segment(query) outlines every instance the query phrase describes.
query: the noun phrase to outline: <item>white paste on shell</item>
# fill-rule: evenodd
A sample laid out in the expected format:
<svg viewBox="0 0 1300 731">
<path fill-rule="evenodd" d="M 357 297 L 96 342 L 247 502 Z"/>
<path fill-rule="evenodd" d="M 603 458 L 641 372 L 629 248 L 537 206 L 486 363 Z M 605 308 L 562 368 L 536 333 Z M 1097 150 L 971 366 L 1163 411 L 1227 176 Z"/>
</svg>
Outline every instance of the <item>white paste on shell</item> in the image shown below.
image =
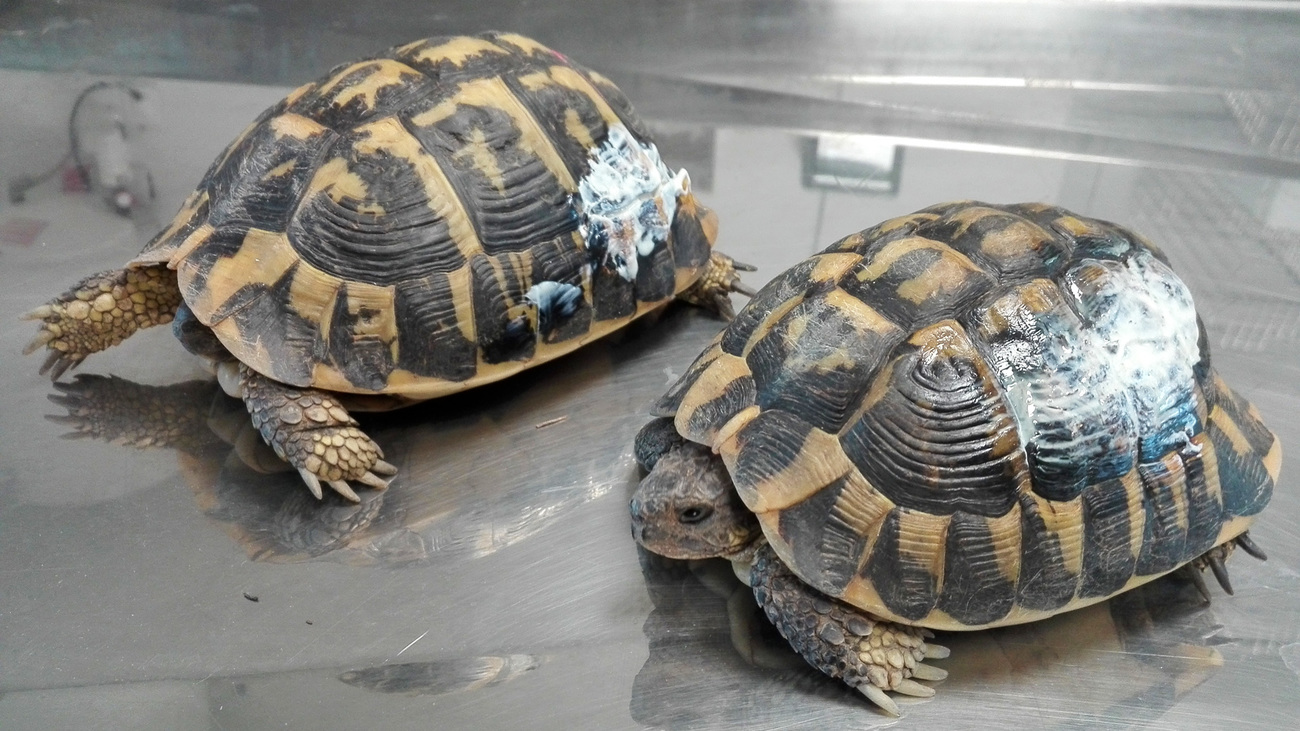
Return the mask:
<svg viewBox="0 0 1300 731">
<path fill-rule="evenodd" d="M 526 292 L 523 299 L 536 308 L 538 315 L 538 328 L 544 332 L 549 331 L 562 320 L 571 316 L 577 309 L 583 293 L 581 288 L 569 283 L 554 281 L 544 281 L 536 283 Z"/>
<path fill-rule="evenodd" d="M 689 176 L 684 169 L 674 175 L 662 161 L 654 143 L 639 143 L 623 125 L 610 125 L 605 141 L 590 152 L 588 173 L 578 183 L 579 232 L 589 250 L 603 250 L 602 265 L 611 266 L 624 280 L 633 281 L 638 273 L 638 259 L 651 254 L 658 243 L 667 239 L 677 207 L 677 198 L 689 189 Z"/>
<path fill-rule="evenodd" d="M 1190 437 L 1201 428 L 1196 415 L 1193 368 L 1200 359 L 1196 313 L 1190 292 L 1173 271 L 1146 250 L 1136 248 L 1122 261 L 1086 258 L 1071 267 L 1059 281 L 1067 307 L 1036 314 L 1020 307 L 1011 318 L 1007 337 L 983 346 L 1017 421 L 1022 445 L 1033 455 L 1038 479 L 1056 483 L 1063 495 L 1094 482 L 1125 474 L 1138 462 L 1153 461 L 1172 450 L 1188 449 Z"/>
</svg>

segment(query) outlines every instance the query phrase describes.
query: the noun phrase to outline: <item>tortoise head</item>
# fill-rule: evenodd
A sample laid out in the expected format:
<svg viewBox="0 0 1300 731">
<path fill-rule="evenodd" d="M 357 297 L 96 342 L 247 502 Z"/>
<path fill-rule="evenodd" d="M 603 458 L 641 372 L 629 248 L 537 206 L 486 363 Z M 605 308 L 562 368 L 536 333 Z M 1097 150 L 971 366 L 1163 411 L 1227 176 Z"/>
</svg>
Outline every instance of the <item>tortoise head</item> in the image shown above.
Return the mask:
<svg viewBox="0 0 1300 731">
<path fill-rule="evenodd" d="M 630 504 L 633 534 L 638 543 L 652 552 L 674 559 L 696 559 L 731 556 L 742 551 L 762 534 L 756 517 L 742 502 L 721 459 L 704 446 L 684 441 L 672 447 L 658 458 L 635 492 Z"/>
</svg>

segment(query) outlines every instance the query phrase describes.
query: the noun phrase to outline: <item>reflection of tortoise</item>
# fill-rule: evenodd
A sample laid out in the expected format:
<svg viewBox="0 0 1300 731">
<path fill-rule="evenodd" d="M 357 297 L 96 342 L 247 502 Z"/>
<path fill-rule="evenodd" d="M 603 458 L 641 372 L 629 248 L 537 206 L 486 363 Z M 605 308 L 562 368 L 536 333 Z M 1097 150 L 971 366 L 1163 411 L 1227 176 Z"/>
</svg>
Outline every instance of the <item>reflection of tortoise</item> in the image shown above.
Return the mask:
<svg viewBox="0 0 1300 731">
<path fill-rule="evenodd" d="M 679 296 L 729 315 L 728 292 L 743 291 L 730 258 L 711 253 L 717 219 L 694 199 L 686 172 L 670 173 L 623 95 L 611 82 L 526 37 L 493 33 L 415 42 L 334 70 L 265 111 L 216 161 L 172 222 L 122 269 L 93 275 L 29 315 L 44 322 L 28 352 L 46 344 L 55 379 L 89 355 L 119 342 L 139 328 L 171 321 L 188 350 L 223 361 L 223 385 L 244 399 L 261 434 L 319 496 L 321 480 L 354 501 L 350 480 L 381 489 L 395 470 L 346 409 L 390 407 L 478 386 L 562 355 Z"/>
<path fill-rule="evenodd" d="M 925 628 L 959 631 L 1027 622 L 1098 602 L 1186 564 L 1211 565 L 1227 586 L 1222 560 L 1233 544 L 1258 554 L 1244 532 L 1270 499 L 1282 450 L 1253 407 L 1230 390 L 1211 368 L 1207 343 L 1187 289 L 1152 245 L 1119 227 L 1042 205 L 993 206 L 955 203 L 936 206 L 848 237 L 786 272 L 764 288 L 655 406 L 655 420 L 637 437 L 637 459 L 649 470 L 632 503 L 634 533 L 647 548 L 678 559 L 721 555 L 754 562 L 748 578 L 769 617 L 808 661 L 896 713 L 884 689 L 925 696 L 934 691 L 911 680 L 942 677 L 919 660 L 946 654 L 923 643 Z"/>
<path fill-rule="evenodd" d="M 1182 573 L 1155 580 L 1100 604 L 1034 624 L 949 636 L 954 651 L 947 665 L 966 694 L 980 691 L 1016 699 L 998 726 L 1011 728 L 1049 708 L 1069 707 L 1068 713 L 1046 713 L 1030 724 L 1036 728 L 1080 729 L 1113 724 L 1116 718 L 1135 724 L 1162 718 L 1180 700 L 1218 672 L 1225 660 L 1215 647 L 1229 640 L 1215 634 L 1223 628 Z M 732 726 L 742 716 L 748 729 L 797 727 L 796 719 L 816 718 L 818 728 L 855 728 L 863 726 L 846 685 L 828 683 L 790 648 L 753 600 L 753 591 L 736 580 L 730 565 L 718 560 L 677 561 L 642 552 L 642 570 L 653 607 L 643 627 L 650 653 L 633 682 L 630 709 L 634 721 L 661 730 Z M 951 714 L 951 707 L 924 708 L 918 722 Z M 1080 677 L 1079 670 L 1104 667 L 1105 672 Z"/>
</svg>

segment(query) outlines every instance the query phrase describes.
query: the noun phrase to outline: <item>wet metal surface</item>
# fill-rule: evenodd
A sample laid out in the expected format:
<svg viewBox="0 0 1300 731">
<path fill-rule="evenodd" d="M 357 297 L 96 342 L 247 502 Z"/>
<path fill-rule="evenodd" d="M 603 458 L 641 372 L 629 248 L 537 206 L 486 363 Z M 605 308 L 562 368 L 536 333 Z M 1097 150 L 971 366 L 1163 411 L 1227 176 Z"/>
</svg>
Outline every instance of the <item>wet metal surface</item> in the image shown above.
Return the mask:
<svg viewBox="0 0 1300 731">
<path fill-rule="evenodd" d="M 337 62 L 422 36 L 503 27 L 528 33 L 616 79 L 655 128 L 668 165 L 689 168 L 698 195 L 721 216 L 720 248 L 760 267 L 755 285 L 849 232 L 945 199 L 1042 200 L 1128 225 L 1161 245 L 1192 291 L 1207 327 L 1218 371 L 1257 406 L 1293 456 L 1300 448 L 1300 281 L 1300 8 L 1294 3 L 979 3 L 631 2 L 615 15 L 590 3 L 386 2 L 364 3 L 0 2 L 0 173 L 6 182 L 47 171 L 67 150 L 67 116 L 78 93 L 98 78 L 122 78 L 142 94 L 96 93 L 77 122 L 82 139 L 99 141 L 121 129 L 129 151 L 126 179 L 146 204 L 121 218 L 96 193 L 63 193 L 59 175 L 27 189 L 24 202 L 0 207 L 0 728 L 94 727 L 185 728 L 305 727 L 470 728 L 989 728 L 1278 728 L 1291 726 L 1300 692 L 1300 499 L 1289 454 L 1272 504 L 1251 532 L 1270 560 L 1232 559 L 1234 595 L 1203 606 L 1192 586 L 1169 579 L 1100 605 L 1028 626 L 941 637 L 953 652 L 933 700 L 901 699 L 904 717 L 895 721 L 807 667 L 785 647 L 722 562 L 675 563 L 639 553 L 629 535 L 626 502 L 637 477 L 630 444 L 647 408 L 721 326 L 706 315 L 683 307 L 504 383 L 362 421 L 402 471 L 389 491 L 317 504 L 256 438 L 244 415 L 162 327 L 89 360 L 57 389 L 20 352 L 34 328 L 16 317 L 90 272 L 121 265 L 168 218 L 220 148 L 266 105 Z M 93 403 L 119 403 L 112 420 L 88 421 Z M 162 414 L 169 430 L 146 429 L 141 414 Z M 817 150 L 856 151 L 835 161 Z"/>
</svg>

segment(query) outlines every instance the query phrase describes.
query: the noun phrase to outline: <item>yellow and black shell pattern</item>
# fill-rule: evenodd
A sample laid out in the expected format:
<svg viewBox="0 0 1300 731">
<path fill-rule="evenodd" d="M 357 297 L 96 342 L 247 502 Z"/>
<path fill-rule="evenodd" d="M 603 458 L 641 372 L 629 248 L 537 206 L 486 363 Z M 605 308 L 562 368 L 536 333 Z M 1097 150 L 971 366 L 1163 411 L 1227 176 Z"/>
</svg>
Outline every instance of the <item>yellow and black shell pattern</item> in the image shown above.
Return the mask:
<svg viewBox="0 0 1300 731">
<path fill-rule="evenodd" d="M 999 206 L 961 201 L 932 207 L 848 236 L 768 283 L 654 407 L 656 416 L 672 417 L 680 434 L 720 453 L 744 502 L 758 517 L 777 554 L 809 585 L 890 620 L 944 630 L 974 629 L 1029 621 L 1093 603 L 1164 574 L 1243 532 L 1269 501 L 1280 467 L 1281 447 L 1253 406 L 1234 393 L 1211 368 L 1205 335 L 1188 291 L 1156 248 L 1128 230 L 1042 204 Z"/>
<path fill-rule="evenodd" d="M 484 383 L 563 354 L 657 307 L 694 282 L 708 259 L 717 224 L 711 212 L 695 203 L 685 171 L 670 173 L 627 100 L 613 83 L 531 39 L 504 32 L 476 36 L 436 38 L 398 46 L 375 58 L 342 65 L 267 110 L 219 156 L 171 224 L 133 262 L 138 265 L 166 262 L 176 271 L 185 303 L 237 358 L 270 378 L 296 386 L 429 398 Z"/>
</svg>

